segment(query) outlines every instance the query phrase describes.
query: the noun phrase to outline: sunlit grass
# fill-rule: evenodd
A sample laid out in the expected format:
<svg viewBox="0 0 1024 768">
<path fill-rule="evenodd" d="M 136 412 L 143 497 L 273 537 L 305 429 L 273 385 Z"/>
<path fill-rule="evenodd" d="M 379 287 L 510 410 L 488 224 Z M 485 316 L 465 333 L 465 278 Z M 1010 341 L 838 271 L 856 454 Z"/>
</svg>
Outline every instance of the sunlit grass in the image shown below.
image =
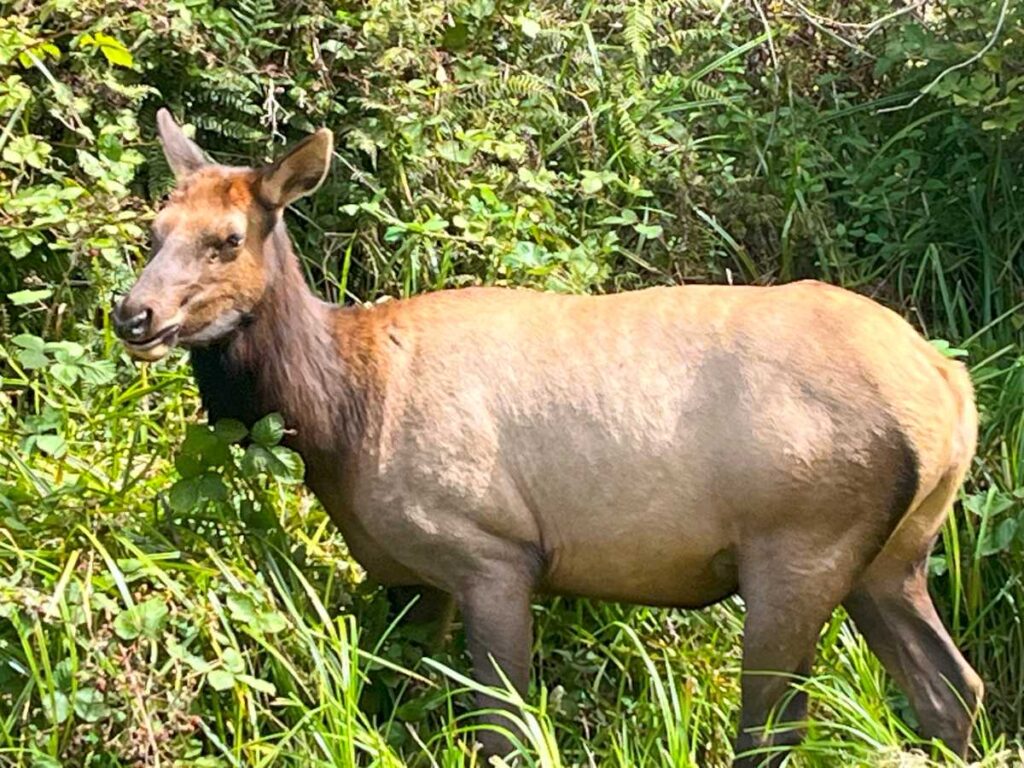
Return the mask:
<svg viewBox="0 0 1024 768">
<path fill-rule="evenodd" d="M 356 591 L 356 606 L 344 609 L 354 584 L 348 574 L 336 578 L 329 568 L 343 553 L 337 534 L 323 532 L 321 513 L 293 495 L 280 508 L 290 527 L 255 535 L 236 528 L 201 549 L 160 549 L 151 542 L 175 538 L 174 526 L 161 519 L 99 537 L 76 525 L 64 550 L 29 550 L 8 535 L 0 543 L 5 612 L 3 675 L 22 681 L 0 720 L 0 765 L 37 766 L 95 740 L 104 765 L 129 765 L 133 747 L 104 724 L 71 723 L 34 732 L 38 706 L 51 714 L 63 706 L 89 713 L 80 692 L 103 683 L 104 704 L 120 714 L 123 727 L 140 741 L 179 738 L 178 756 L 196 739 L 208 745 L 192 765 L 277 766 L 481 765 L 471 745 L 478 724 L 472 716 L 470 694 L 477 688 L 458 649 L 416 661 L 392 651 L 410 642 L 393 618 L 380 619 L 376 597 Z M 510 730 L 521 743 L 521 764 L 543 768 L 573 765 L 725 766 L 731 758 L 729 738 L 738 714 L 738 650 L 742 605 L 729 604 L 694 613 L 554 600 L 537 607 L 538 641 L 537 684 L 526 701 L 512 691 L 495 692 L 516 707 Z M 839 615 L 823 632 L 815 675 L 801 684 L 812 700 L 807 740 L 789 759 L 793 766 L 959 765 L 937 745 L 922 744 L 904 719 L 899 697 L 857 633 Z M 170 615 L 157 634 L 124 641 L 111 633 L 122 610 L 156 596 L 167 603 Z M 978 765 L 1010 766 L 1018 757 L 981 717 L 977 732 Z M 222 691 L 211 689 L 210 670 L 230 670 L 231 684 Z M 156 749 L 147 753 L 152 765 L 179 765 Z M 368 707 L 368 697 L 379 696 L 383 680 L 384 703 Z M 234 601 L 249 596 L 241 611 Z"/>
</svg>

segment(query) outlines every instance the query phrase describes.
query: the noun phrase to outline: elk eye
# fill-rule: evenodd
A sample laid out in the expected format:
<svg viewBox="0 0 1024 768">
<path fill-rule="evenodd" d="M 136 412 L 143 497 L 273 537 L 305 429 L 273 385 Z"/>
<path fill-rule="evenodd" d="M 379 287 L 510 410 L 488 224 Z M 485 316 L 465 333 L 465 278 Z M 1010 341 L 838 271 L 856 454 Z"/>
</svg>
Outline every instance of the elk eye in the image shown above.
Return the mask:
<svg viewBox="0 0 1024 768">
<path fill-rule="evenodd" d="M 225 245 L 230 248 L 237 248 L 241 244 L 243 237 L 239 234 L 232 233 L 225 240 Z"/>
</svg>

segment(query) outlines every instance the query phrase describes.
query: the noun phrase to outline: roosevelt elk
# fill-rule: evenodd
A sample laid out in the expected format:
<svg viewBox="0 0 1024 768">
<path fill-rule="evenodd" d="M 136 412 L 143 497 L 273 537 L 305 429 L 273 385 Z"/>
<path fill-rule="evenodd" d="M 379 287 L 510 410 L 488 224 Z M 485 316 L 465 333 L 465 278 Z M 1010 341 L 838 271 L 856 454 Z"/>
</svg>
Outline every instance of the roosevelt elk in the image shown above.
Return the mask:
<svg viewBox="0 0 1024 768">
<path fill-rule="evenodd" d="M 231 417 L 250 424 L 268 412 L 281 412 L 292 432 L 288 443 L 305 458 L 308 485 L 340 528 L 354 557 L 378 580 L 453 596 L 463 616 L 477 679 L 489 685 L 506 678 L 525 692 L 530 672 L 531 595 L 541 592 L 678 607 L 701 607 L 738 593 L 746 604 L 738 766 L 760 764 L 756 748 L 793 744 L 800 729 L 766 734 L 761 727 L 777 705 L 782 722 L 803 721 L 807 697 L 790 693 L 793 676 L 809 674 L 820 628 L 841 603 L 916 709 L 922 732 L 964 755 L 983 686 L 940 623 L 926 586 L 926 559 L 973 457 L 977 425 L 970 379 L 961 364 L 946 359 L 896 314 L 859 295 L 813 281 L 775 287 L 669 286 L 607 296 L 569 296 L 508 289 L 449 290 L 369 307 L 339 307 L 319 301 L 305 284 L 281 215 L 288 203 L 317 189 L 331 164 L 332 134 L 321 129 L 270 166 L 253 169 L 212 165 L 163 109 L 158 116 L 160 139 L 178 186 L 153 223 L 154 256 L 113 316 L 117 330 L 134 358 L 156 361 L 177 345 L 187 347 L 209 419 Z M 489 753 L 508 747 L 502 735 L 488 730 L 480 738 Z"/>
</svg>

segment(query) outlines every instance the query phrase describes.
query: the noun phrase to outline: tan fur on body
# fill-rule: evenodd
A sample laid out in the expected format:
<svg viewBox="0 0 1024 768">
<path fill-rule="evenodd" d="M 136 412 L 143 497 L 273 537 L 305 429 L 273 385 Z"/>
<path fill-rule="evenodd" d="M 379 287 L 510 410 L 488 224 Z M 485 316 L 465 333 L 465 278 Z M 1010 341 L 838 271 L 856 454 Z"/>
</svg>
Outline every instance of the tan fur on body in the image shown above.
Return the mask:
<svg viewBox="0 0 1024 768">
<path fill-rule="evenodd" d="M 808 673 L 819 629 L 842 601 L 917 708 L 923 729 L 964 753 L 982 685 L 938 623 L 923 581 L 923 563 L 973 456 L 976 420 L 970 383 L 961 365 L 945 359 L 896 314 L 847 291 L 811 281 L 773 288 L 690 286 L 584 298 L 495 288 L 446 291 L 368 308 L 341 308 L 322 303 L 306 288 L 280 219 L 280 207 L 320 183 L 331 144 L 321 131 L 271 168 L 257 171 L 197 165 L 202 154 L 165 122 L 160 124 L 170 162 L 182 170 L 181 189 L 157 221 L 160 251 L 119 311 L 119 327 L 140 357 L 153 358 L 177 342 L 192 347 L 193 365 L 211 418 L 231 416 L 250 422 L 270 411 L 282 412 L 307 463 L 307 481 L 343 532 L 354 556 L 381 582 L 429 586 L 454 596 L 462 611 L 479 680 L 496 682 L 491 657 L 521 690 L 529 680 L 530 594 L 544 592 L 680 607 L 704 606 L 739 591 L 748 607 L 744 647 L 744 672 Z M 767 737 L 756 730 L 785 696 L 789 677 L 750 674 L 745 678 L 739 749 L 792 742 L 799 729 Z M 197 242 L 225 242 L 227 229 L 246 231 L 242 245 L 208 254 Z M 799 721 L 807 702 L 790 696 L 784 715 Z M 491 752 L 506 744 L 490 733 L 482 739 Z M 761 758 L 741 755 L 737 764 L 758 765 Z M 145 314 L 152 338 L 137 328 Z"/>
</svg>

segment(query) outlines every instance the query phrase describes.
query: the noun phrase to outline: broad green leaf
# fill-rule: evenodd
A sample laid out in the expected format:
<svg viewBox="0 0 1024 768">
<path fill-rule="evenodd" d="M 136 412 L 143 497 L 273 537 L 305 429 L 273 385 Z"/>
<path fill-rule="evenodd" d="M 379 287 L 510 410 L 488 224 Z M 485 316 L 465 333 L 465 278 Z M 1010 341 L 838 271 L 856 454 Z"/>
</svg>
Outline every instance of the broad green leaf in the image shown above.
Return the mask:
<svg viewBox="0 0 1024 768">
<path fill-rule="evenodd" d="M 191 511 L 198 505 L 200 497 L 200 479 L 196 477 L 184 477 L 174 483 L 168 494 L 168 503 L 173 510 L 180 513 Z"/>
<path fill-rule="evenodd" d="M 132 640 L 141 636 L 153 639 L 157 638 L 169 612 L 168 606 L 162 598 L 154 597 L 123 611 L 115 618 L 114 625 L 115 633 L 124 640 Z"/>
<path fill-rule="evenodd" d="M 68 698 L 63 692 L 60 691 L 42 692 L 41 697 L 43 709 L 48 719 L 55 724 L 59 724 L 65 722 L 70 714 L 71 708 Z"/>
<path fill-rule="evenodd" d="M 50 360 L 40 347 L 39 349 L 23 349 L 17 353 L 16 357 L 20 365 L 27 369 L 33 370 L 45 368 L 50 364 Z"/>
<path fill-rule="evenodd" d="M 276 461 L 273 456 L 266 448 L 261 445 L 254 444 L 247 447 L 240 462 L 240 468 L 244 476 L 252 478 L 264 473 L 271 473 L 269 467 L 272 462 Z"/>
<path fill-rule="evenodd" d="M 302 482 L 304 478 L 304 464 L 300 454 L 283 446 L 274 446 L 270 450 L 277 462 L 273 467 L 272 471 L 276 479 L 286 482 L 295 483 Z"/>
<path fill-rule="evenodd" d="M 183 479 L 193 478 L 204 472 L 205 466 L 199 458 L 182 453 L 175 456 L 174 462 L 176 469 Z"/>
<path fill-rule="evenodd" d="M 81 369 L 76 365 L 71 365 L 59 362 L 55 362 L 49 369 L 50 374 L 58 381 L 68 387 L 73 386 L 79 377 Z"/>
<path fill-rule="evenodd" d="M 131 52 L 118 39 L 100 32 L 93 34 L 85 34 L 80 39 L 80 44 L 84 47 L 89 47 L 99 50 L 108 62 L 116 66 L 131 68 L 134 62 Z"/>
<path fill-rule="evenodd" d="M 1008 517 L 993 527 L 987 529 L 979 545 L 979 554 L 984 557 L 1008 550 L 1011 543 L 1017 531 L 1018 523 L 1017 519 Z"/>
<path fill-rule="evenodd" d="M 75 342 L 69 341 L 58 341 L 56 342 L 47 342 L 44 347 L 46 351 L 52 353 L 56 361 L 68 364 L 79 364 L 85 356 L 85 350 L 83 346 Z"/>
<path fill-rule="evenodd" d="M 647 239 L 654 239 L 660 237 L 664 231 L 660 225 L 650 225 L 638 223 L 633 225 L 635 231 Z"/>
<path fill-rule="evenodd" d="M 279 414 L 273 413 L 264 417 L 255 423 L 251 431 L 252 439 L 258 444 L 269 447 L 278 444 L 284 435 L 285 427 L 283 417 Z"/>
<path fill-rule="evenodd" d="M 214 433 L 222 440 L 228 443 L 236 443 L 242 440 L 248 435 L 248 431 L 244 424 L 239 421 L 232 419 L 221 419 L 214 425 Z"/>
<path fill-rule="evenodd" d="M 534 20 L 524 16 L 520 20 L 520 29 L 525 36 L 531 39 L 536 38 L 541 30 L 540 24 Z"/>
<path fill-rule="evenodd" d="M 245 664 L 242 656 L 235 648 L 229 647 L 222 652 L 221 659 L 225 669 L 234 674 L 239 674 L 245 671 Z"/>
<path fill-rule="evenodd" d="M 52 290 L 48 288 L 44 289 L 32 290 L 24 290 L 8 293 L 7 297 L 14 305 L 19 306 L 29 304 L 47 299 L 52 295 Z"/>
<path fill-rule="evenodd" d="M 288 626 L 287 621 L 283 615 L 276 611 L 264 611 L 259 614 L 257 624 L 257 628 L 267 634 L 273 634 L 282 631 Z"/>
<path fill-rule="evenodd" d="M 68 445 L 62 435 L 55 434 L 39 434 L 34 437 L 35 443 L 38 448 L 45 453 L 56 458 L 61 458 L 66 454 Z"/>
<path fill-rule="evenodd" d="M 31 756 L 31 768 L 64 768 L 63 763 L 56 758 L 41 752 L 33 752 Z"/>
<path fill-rule="evenodd" d="M 89 723 L 94 723 L 107 718 L 112 712 L 107 705 L 102 694 L 96 689 L 89 687 L 79 688 L 74 697 L 74 710 L 78 718 Z"/>
<path fill-rule="evenodd" d="M 198 486 L 198 493 L 203 498 L 218 502 L 225 501 L 228 496 L 228 489 L 221 477 L 213 472 L 207 472 L 197 478 Z"/>
<path fill-rule="evenodd" d="M 247 623 L 251 623 L 256 620 L 257 612 L 254 600 L 247 595 L 235 592 L 230 594 L 227 598 L 227 605 L 232 614 L 233 619 Z"/>
<path fill-rule="evenodd" d="M 116 376 L 116 368 L 113 362 L 108 360 L 98 360 L 94 361 L 85 361 L 80 364 L 79 371 L 82 381 L 93 386 L 98 386 L 109 383 Z"/>
<path fill-rule="evenodd" d="M 62 660 L 55 665 L 53 669 L 53 681 L 55 686 L 60 690 L 67 692 L 71 689 L 73 684 L 76 664 L 72 658 L 69 657 Z"/>
<path fill-rule="evenodd" d="M 298 454 L 282 446 L 274 446 L 269 449 L 261 445 L 254 444 L 247 447 L 240 464 L 243 475 L 247 477 L 253 477 L 263 474 L 267 474 L 278 480 L 291 483 L 299 482 L 303 479 L 304 468 L 301 458 Z"/>
<path fill-rule="evenodd" d="M 207 675 L 207 682 L 214 690 L 221 691 L 225 691 L 230 689 L 234 686 L 235 678 L 231 672 L 221 669 L 213 669 Z"/>
<path fill-rule="evenodd" d="M 594 194 L 600 191 L 603 187 L 604 183 L 600 175 L 594 172 L 584 171 L 580 185 L 583 192 L 587 194 Z"/>
<path fill-rule="evenodd" d="M 11 340 L 15 345 L 24 349 L 42 352 L 46 343 L 42 338 L 31 334 L 20 334 L 13 337 Z"/>
<path fill-rule="evenodd" d="M 181 661 L 188 665 L 194 672 L 205 674 L 211 670 L 212 664 L 201 657 L 190 652 L 173 637 L 170 637 L 166 642 L 166 648 L 169 656 L 173 659 Z"/>
<path fill-rule="evenodd" d="M 207 425 L 191 424 L 186 431 L 186 435 L 179 452 L 179 456 L 188 456 L 193 462 L 185 462 L 186 466 L 192 467 L 197 466 L 204 468 L 221 466 L 229 462 L 231 458 L 229 443 L 218 436 L 213 429 Z"/>
<path fill-rule="evenodd" d="M 265 610 L 258 608 L 254 600 L 246 594 L 234 593 L 228 597 L 227 602 L 233 619 L 247 625 L 256 631 L 268 634 L 272 634 L 281 631 L 287 627 L 287 620 L 279 613 L 272 610 Z"/>
<path fill-rule="evenodd" d="M 271 683 L 252 676 L 247 674 L 237 674 L 236 679 L 240 682 L 255 690 L 272 696 L 276 694 L 276 687 Z"/>
</svg>

